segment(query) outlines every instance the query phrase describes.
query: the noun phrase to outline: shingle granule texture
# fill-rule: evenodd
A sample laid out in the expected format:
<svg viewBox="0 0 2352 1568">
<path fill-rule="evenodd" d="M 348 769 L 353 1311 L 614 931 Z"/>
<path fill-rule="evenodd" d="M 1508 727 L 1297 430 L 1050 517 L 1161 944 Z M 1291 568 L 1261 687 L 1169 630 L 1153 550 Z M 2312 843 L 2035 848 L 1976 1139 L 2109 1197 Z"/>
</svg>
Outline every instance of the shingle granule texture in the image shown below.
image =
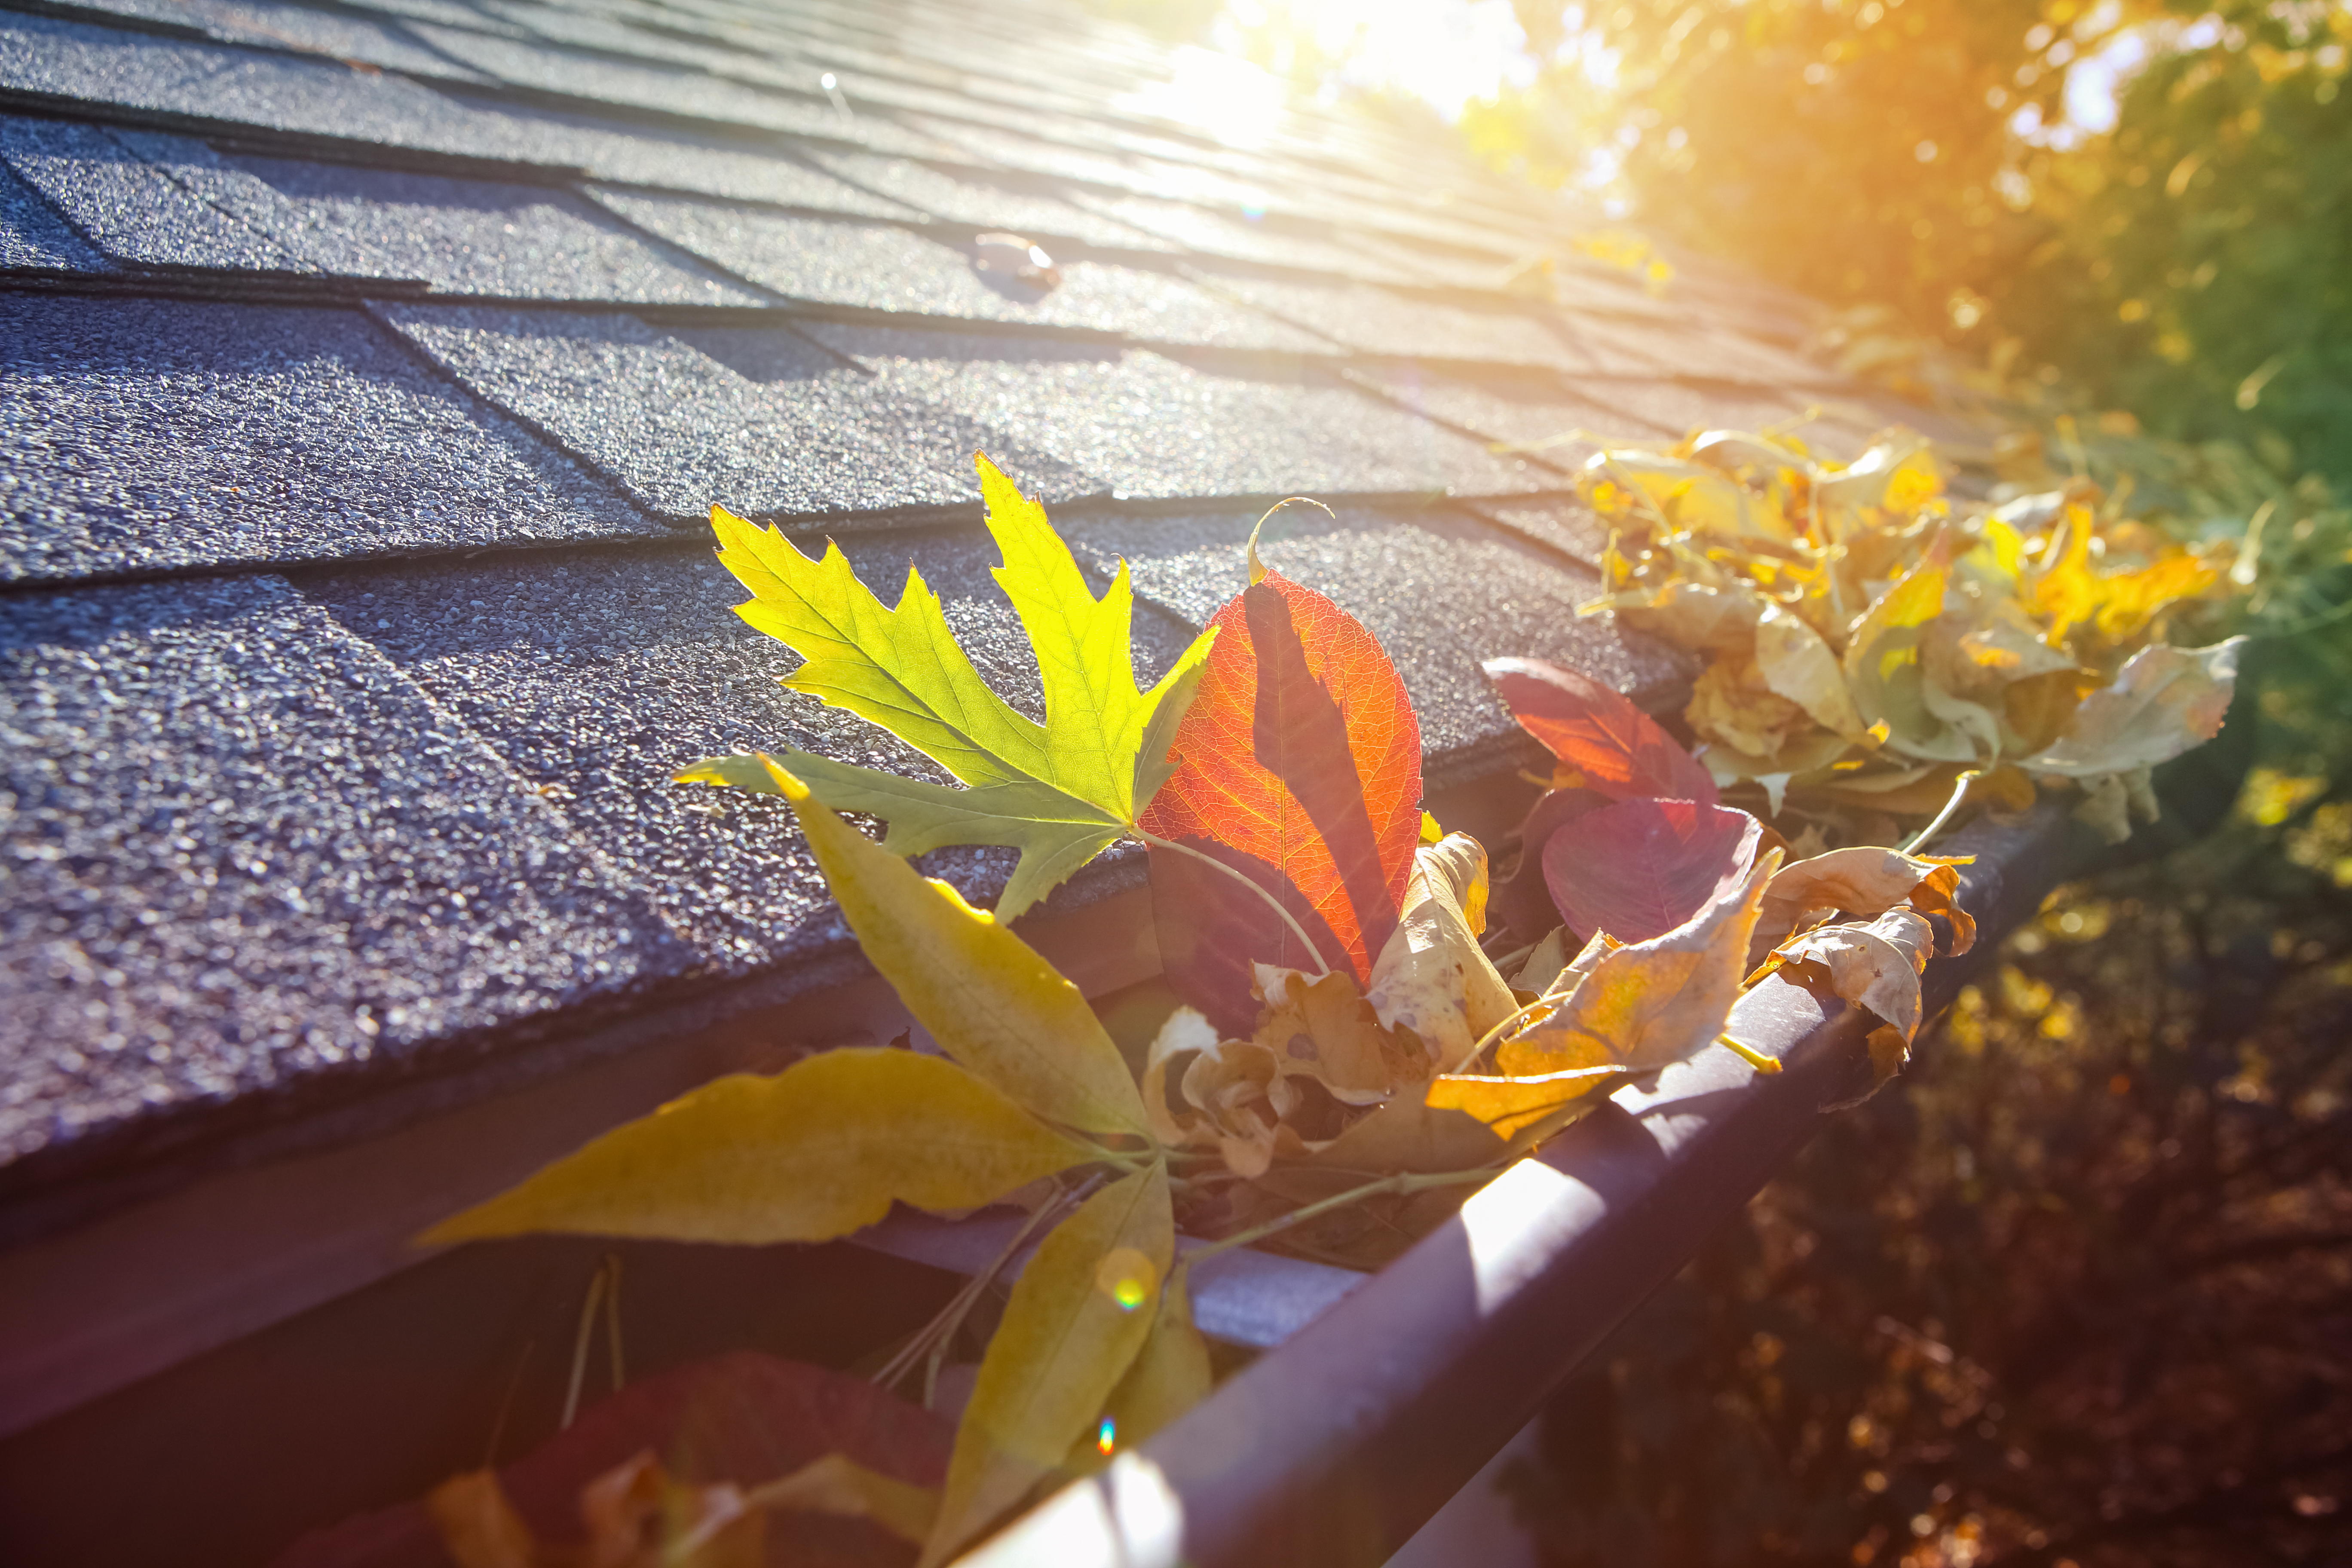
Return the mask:
<svg viewBox="0 0 2352 1568">
<path fill-rule="evenodd" d="M 1424 752 L 1438 756 L 1503 740 L 1517 729 L 1482 673 L 1482 660 L 1503 654 L 1536 657 L 1568 664 L 1624 690 L 1656 696 L 1689 677 L 1682 657 L 1646 639 L 1622 637 L 1609 623 L 1577 617 L 1576 605 L 1598 593 L 1598 577 L 1445 506 L 1406 516 L 1349 507 L 1335 519 L 1309 507 L 1291 507 L 1266 521 L 1260 552 L 1268 566 L 1326 595 L 1370 629 L 1398 669 L 1419 714 Z M 1258 515 L 1251 510 L 1094 520 L 1065 525 L 1077 550 L 1101 572 L 1124 556 L 1139 594 L 1193 622 L 1202 622 L 1247 583 L 1245 547 Z"/>
<path fill-rule="evenodd" d="M 553 1006 L 609 998 L 689 960 L 644 908 L 614 888 L 546 805 L 369 647 L 345 637 L 278 578 L 249 577 L 62 593 L 15 605 L 0 622 L 0 844 L 11 892 L 0 918 L 0 1151 L 13 1160 L 97 1128 L 117 1135 L 207 1102 L 272 1095 L 297 1079 L 348 1074 Z"/>
<path fill-rule="evenodd" d="M 97 274 L 110 270 L 113 265 L 60 217 L 42 196 L 17 178 L 9 168 L 0 167 L 0 268 L 13 270 L 58 271 Z"/>
<path fill-rule="evenodd" d="M 793 299 L 869 310 L 1123 333 L 1138 339 L 1191 345 L 1311 352 L 1323 347 L 1312 337 L 1164 273 L 1085 260 L 1062 262 L 1058 286 L 1041 287 L 982 270 L 977 254 L 891 226 L 835 221 L 686 200 L 602 190 L 599 199 L 632 221 L 742 276 Z"/>
<path fill-rule="evenodd" d="M 1542 315 L 1505 306 L 1484 310 L 1410 298 L 1370 284 L 1274 279 L 1197 267 L 1193 274 L 1210 287 L 1356 351 L 1374 354 L 1556 367 L 1578 363 Z"/>
<path fill-rule="evenodd" d="M 652 908 L 718 972 L 742 973 L 805 955 L 847 938 L 790 814 L 771 797 L 670 782 L 674 772 L 704 755 L 791 748 L 944 783 L 945 771 L 873 724 L 776 684 L 801 661 L 787 647 L 753 630 L 730 610 L 749 596 L 702 545 L 668 553 L 593 553 L 338 576 L 308 586 L 353 635 L 370 639 L 435 701 L 495 742 L 518 777 L 540 786 L 614 878 Z M 1042 720 L 1041 686 L 1034 654 L 989 570 L 1000 558 L 985 533 L 971 526 L 954 531 L 842 541 L 854 570 L 887 603 L 896 603 L 915 563 L 977 669 L 1022 712 Z M 1014 862 L 1010 851 L 955 847 L 919 862 L 983 904 L 997 896 Z M 1136 616 L 1136 674 L 1155 681 L 1192 637 L 1193 629 L 1147 605 Z M 819 536 L 796 541 L 811 555 L 824 548 Z"/>
<path fill-rule="evenodd" d="M 1526 455 L 1562 471 L 1559 486 L 1572 485 L 1572 476 L 1591 447 L 1571 437 L 1571 432 L 1622 428 L 1624 420 L 1602 403 L 1571 394 L 1567 379 L 1547 370 L 1514 372 L 1507 369 L 1452 370 L 1412 361 L 1380 361 L 1349 365 L 1346 377 L 1421 415 L 1470 433 L 1486 441 L 1525 449 Z"/>
<path fill-rule="evenodd" d="M 199 27 L 220 41 L 283 49 L 289 47 L 414 75 L 479 81 L 487 79 L 418 42 L 400 23 L 273 0 L 76 0 L 79 6 L 178 26 Z M 494 26 L 487 14 L 476 12 L 473 26 Z"/>
<path fill-rule="evenodd" d="M 1053 237 L 1106 248 L 1171 252 L 1181 248 L 1175 243 L 1100 213 L 1048 183 L 997 182 L 911 160 L 843 150 L 815 150 L 810 154 L 816 163 L 843 179 L 891 198 L 938 221 L 965 225 L 978 231 L 1013 231 L 1032 237 Z"/>
<path fill-rule="evenodd" d="M 940 150 L 936 140 L 871 115 L 843 117 L 821 96 L 806 97 L 761 89 L 662 63 L 584 55 L 551 47 L 422 23 L 411 26 L 415 36 L 470 67 L 501 81 L 589 104 L 631 108 L 677 117 L 821 138 L 891 153 L 921 154 Z"/>
<path fill-rule="evenodd" d="M 872 369 L 890 392 L 955 410 L 1092 476 L 1118 495 L 1139 498 L 1386 492 L 1509 494 L 1557 486 L 1557 475 L 1515 459 L 1491 457 L 1475 441 L 1356 392 L 1309 363 L 1279 356 L 1174 357 L 1149 351 L 817 321 L 801 330 Z"/>
<path fill-rule="evenodd" d="M 17 296 L 0 303 L 0 578 L 58 578 L 215 564 L 329 560 L 419 550 L 660 532 L 605 486 L 437 378 L 357 310 Z"/>
<path fill-rule="evenodd" d="M 243 178 L 215 199 L 322 271 L 357 277 L 422 279 L 438 292 L 498 298 L 755 307 L 772 302 L 767 295 L 728 280 L 692 258 L 631 231 L 581 196 L 548 187 L 279 159 L 244 157 L 233 160 Z"/>
<path fill-rule="evenodd" d="M 978 499 L 971 454 L 982 449 L 1023 473 L 1029 487 L 1061 496 L 1097 488 L 1070 469 L 983 423 L 896 388 L 788 330 L 715 327 L 661 330 L 632 317 L 433 305 L 383 305 L 381 314 L 482 396 L 514 412 L 622 484 L 653 511 L 684 522 L 706 517 L 713 502 L 757 517 L 931 506 Z"/>
<path fill-rule="evenodd" d="M 135 266 L 299 272 L 315 269 L 288 247 L 199 196 L 116 134 L 96 125 L 0 116 L 0 156 L 114 258 Z M 219 161 L 203 143 L 178 136 L 140 138 L 181 162 L 217 166 Z"/>
<path fill-rule="evenodd" d="M 474 145 L 463 128 L 466 110 L 426 87 L 387 74 L 358 71 L 330 61 L 178 40 L 21 15 L 0 15 L 0 87 L 52 97 L 79 100 L 188 120 L 240 123 L 266 130 L 498 156 L 498 150 Z"/>
</svg>

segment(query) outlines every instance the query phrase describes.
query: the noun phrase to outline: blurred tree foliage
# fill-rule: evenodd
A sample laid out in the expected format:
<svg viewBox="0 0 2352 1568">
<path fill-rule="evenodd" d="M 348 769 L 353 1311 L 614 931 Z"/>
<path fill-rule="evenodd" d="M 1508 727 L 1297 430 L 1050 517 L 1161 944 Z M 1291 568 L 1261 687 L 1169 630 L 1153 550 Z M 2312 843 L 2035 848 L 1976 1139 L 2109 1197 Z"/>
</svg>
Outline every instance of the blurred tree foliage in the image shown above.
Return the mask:
<svg viewBox="0 0 2352 1568">
<path fill-rule="evenodd" d="M 2352 472 L 2352 100 L 2342 94 L 2352 13 L 2340 0 L 1646 0 L 1562 7 L 1554 0 L 1514 0 L 1532 53 L 1555 63 L 1527 91 L 1469 109 L 1463 131 L 1488 158 L 1554 184 L 1616 157 L 1643 223 L 1665 237 L 1732 257 L 1832 303 L 1892 306 L 1916 331 L 1997 356 L 2000 366 L 2066 378 L 2097 406 L 2129 409 L 2158 434 L 2198 439 L 2234 436 L 2280 468 Z M 2098 133 L 2064 124 L 2067 75 L 2077 70 L 2122 79 L 2116 126 Z M 1594 90 L 1585 44 L 1614 58 L 1614 90 Z"/>
</svg>

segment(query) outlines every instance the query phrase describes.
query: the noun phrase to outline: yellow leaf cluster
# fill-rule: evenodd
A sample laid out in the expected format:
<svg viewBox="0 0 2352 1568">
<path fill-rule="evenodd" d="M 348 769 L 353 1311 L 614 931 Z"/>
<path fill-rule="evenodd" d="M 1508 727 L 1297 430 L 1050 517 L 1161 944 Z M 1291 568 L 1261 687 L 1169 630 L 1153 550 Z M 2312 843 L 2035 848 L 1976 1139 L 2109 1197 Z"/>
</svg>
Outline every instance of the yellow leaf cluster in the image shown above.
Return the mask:
<svg viewBox="0 0 2352 1568">
<path fill-rule="evenodd" d="M 1669 447 L 1608 445 L 1587 462 L 1584 494 L 1614 531 L 1603 562 L 1605 594 L 1589 605 L 1709 656 L 1684 714 L 1717 782 L 1777 817 L 1790 805 L 1847 843 L 1879 841 L 1905 816 L 1934 815 L 1970 776 L 2014 767 L 1999 791 L 1973 791 L 1977 803 L 2014 805 L 2018 779 L 2080 783 L 2089 812 L 2122 823 L 2123 784 L 2102 784 L 2209 739 L 2229 696 L 2228 655 L 2197 652 L 2202 684 L 2161 705 L 2139 704 L 2129 744 L 2116 743 L 2095 697 L 2119 690 L 2119 667 L 2156 640 L 2176 607 L 2222 590 L 2223 565 L 2101 505 L 2091 487 L 2016 498 L 1996 508 L 1951 497 L 1934 447 L 1913 432 L 1886 432 L 1850 465 L 1825 461 L 1786 435 L 1706 431 Z"/>
</svg>

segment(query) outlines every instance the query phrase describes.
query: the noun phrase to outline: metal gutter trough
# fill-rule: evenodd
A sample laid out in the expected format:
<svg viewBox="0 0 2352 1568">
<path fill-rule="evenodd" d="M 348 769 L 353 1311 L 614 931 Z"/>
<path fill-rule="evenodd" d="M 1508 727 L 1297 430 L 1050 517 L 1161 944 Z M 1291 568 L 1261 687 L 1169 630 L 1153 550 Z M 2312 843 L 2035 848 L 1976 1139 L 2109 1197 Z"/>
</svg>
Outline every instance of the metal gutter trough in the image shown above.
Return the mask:
<svg viewBox="0 0 2352 1568">
<path fill-rule="evenodd" d="M 1783 1065 L 1768 1076 L 1727 1050 L 1710 1050 L 1629 1088 L 1475 1194 L 1455 1215 L 1374 1277 L 1343 1294 L 1176 1424 L 1089 1479 L 1071 1484 L 964 1561 L 976 1568 L 1051 1563 L 1059 1568 L 1355 1567 L 1386 1562 L 1527 1423 L 1559 1383 L 1805 1143 L 1825 1116 L 1867 1089 L 1870 1016 L 1774 975 L 1742 996 L 1730 1032 Z M 2017 820 L 1976 822 L 1936 847 L 1938 853 L 1977 857 L 1961 873 L 1960 902 L 1979 926 L 1971 954 L 1932 961 L 1922 979 L 1927 1012 L 1936 1016 L 2055 885 L 2114 858 L 2095 835 L 2048 802 Z M 2200 833 L 2228 803 L 2248 727 L 2242 693 L 2231 731 L 2158 778 L 2172 842 Z M 1202 1321 L 1265 1324 L 1310 1295 L 1292 1272 L 1240 1270 L 1195 1286 Z"/>
</svg>

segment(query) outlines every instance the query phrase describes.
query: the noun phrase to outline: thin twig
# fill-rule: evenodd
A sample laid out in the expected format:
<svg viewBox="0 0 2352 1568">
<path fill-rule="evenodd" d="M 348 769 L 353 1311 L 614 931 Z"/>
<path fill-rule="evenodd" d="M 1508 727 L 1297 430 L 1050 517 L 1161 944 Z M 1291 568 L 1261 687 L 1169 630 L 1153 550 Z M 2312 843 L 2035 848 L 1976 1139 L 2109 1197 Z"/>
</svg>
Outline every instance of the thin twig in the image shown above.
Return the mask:
<svg viewBox="0 0 2352 1568">
<path fill-rule="evenodd" d="M 1978 770 L 1971 769 L 1961 772 L 1957 778 L 1953 793 L 1935 818 L 1906 845 L 1900 852 L 1906 855 L 1916 854 L 1943 828 L 1960 807 L 1972 783 L 1981 775 Z"/>
<path fill-rule="evenodd" d="M 1194 1267 L 1223 1252 L 1257 1242 L 1310 1218 L 1360 1200 L 1390 1193 L 1402 1194 L 1446 1185 L 1485 1181 L 1500 1172 L 1500 1163 L 1459 1172 L 1431 1173 L 1398 1173 L 1306 1205 L 1285 1215 L 1213 1243 L 1186 1256 L 1187 1264 Z"/>
<path fill-rule="evenodd" d="M 1316 967 L 1316 977 L 1319 979 L 1332 973 L 1318 948 L 1300 923 L 1275 894 L 1240 870 L 1195 847 L 1135 828 L 1135 835 L 1148 845 L 1189 855 L 1238 881 L 1268 904 L 1297 939 Z"/>
<path fill-rule="evenodd" d="M 589 1284 L 578 1323 L 566 1396 L 559 1428 L 568 1428 L 575 1415 L 584 1380 L 585 1366 L 598 1308 L 603 1300 L 607 1282 L 608 1260 L 600 1260 Z"/>
<path fill-rule="evenodd" d="M 1760 1074 L 1771 1075 L 1780 1073 L 1784 1069 L 1781 1062 L 1738 1040 L 1727 1032 L 1718 1036 L 1717 1042 L 1745 1059 Z"/>
<path fill-rule="evenodd" d="M 891 1387 L 921 1359 L 929 1355 L 934 1347 L 948 1342 L 988 1286 L 1049 1216 L 1058 1218 L 1062 1212 L 1076 1205 L 1098 1182 L 1098 1177 L 1068 1193 L 1056 1194 L 1032 1212 L 989 1265 L 966 1281 L 934 1317 L 870 1379 L 879 1386 Z M 936 1362 L 926 1383 L 936 1381 Z"/>
</svg>

